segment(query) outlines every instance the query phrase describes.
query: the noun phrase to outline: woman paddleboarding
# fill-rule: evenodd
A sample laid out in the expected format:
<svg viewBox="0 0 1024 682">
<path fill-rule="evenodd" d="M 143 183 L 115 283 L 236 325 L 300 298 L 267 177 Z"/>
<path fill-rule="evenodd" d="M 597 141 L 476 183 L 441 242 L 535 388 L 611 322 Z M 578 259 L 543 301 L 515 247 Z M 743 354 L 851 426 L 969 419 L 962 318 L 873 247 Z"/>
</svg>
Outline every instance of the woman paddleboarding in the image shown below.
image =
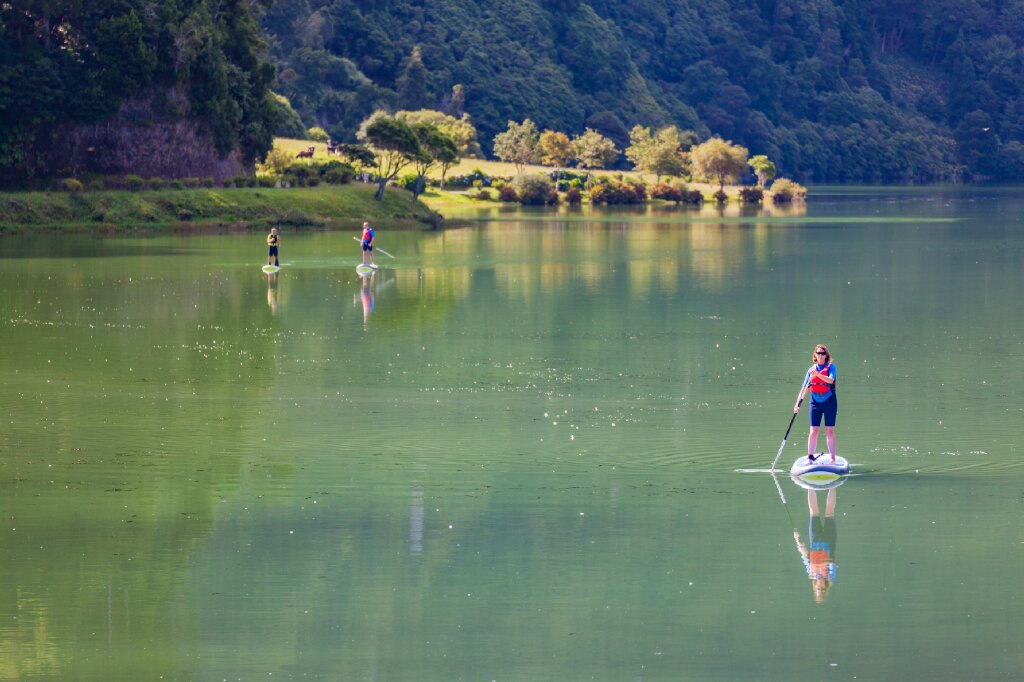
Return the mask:
<svg viewBox="0 0 1024 682">
<path fill-rule="evenodd" d="M 835 426 L 837 411 L 836 384 L 836 369 L 828 349 L 824 344 L 817 344 L 812 355 L 813 363 L 806 373 L 803 385 L 794 406 L 794 414 L 798 413 L 803 399 L 809 388 L 811 394 L 810 409 L 810 428 L 807 447 L 808 451 L 807 462 L 813 462 L 816 458 L 815 451 L 821 423 L 824 419 L 827 446 L 832 463 L 836 463 L 836 447 Z"/>
<path fill-rule="evenodd" d="M 374 231 L 367 221 L 363 223 L 363 231 L 361 239 L 362 253 L 362 264 L 366 265 L 366 256 L 368 252 L 370 256 L 370 265 L 375 267 L 375 261 L 373 251 L 373 245 Z"/>
</svg>

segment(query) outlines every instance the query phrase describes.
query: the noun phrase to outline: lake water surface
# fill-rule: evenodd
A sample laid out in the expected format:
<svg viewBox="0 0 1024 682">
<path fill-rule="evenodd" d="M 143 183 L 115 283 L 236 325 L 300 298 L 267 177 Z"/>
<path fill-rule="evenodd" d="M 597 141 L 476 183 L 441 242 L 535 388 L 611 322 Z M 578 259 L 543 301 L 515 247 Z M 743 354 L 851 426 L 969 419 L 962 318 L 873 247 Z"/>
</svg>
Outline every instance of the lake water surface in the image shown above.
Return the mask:
<svg viewBox="0 0 1024 682">
<path fill-rule="evenodd" d="M 1022 640 L 1024 336 L 1020 266 L 1024 257 L 1024 189 L 848 189 L 821 188 L 805 211 L 747 215 L 701 211 L 465 212 L 468 226 L 440 232 L 395 232 L 378 225 L 380 272 L 362 280 L 353 234 L 284 230 L 280 274 L 263 275 L 263 234 L 5 237 L 0 244 L 0 367 L 0 680 L 1015 680 L 1024 677 Z M 839 375 L 839 449 L 857 473 L 833 492 L 834 514 L 810 533 L 809 495 L 824 516 L 828 495 L 764 473 L 775 457 L 815 343 L 831 347 Z M 820 553 L 822 536 L 831 547 L 831 579 L 812 584 L 801 550 Z M 807 416 L 803 411 L 780 461 L 784 470 L 806 449 Z"/>
</svg>

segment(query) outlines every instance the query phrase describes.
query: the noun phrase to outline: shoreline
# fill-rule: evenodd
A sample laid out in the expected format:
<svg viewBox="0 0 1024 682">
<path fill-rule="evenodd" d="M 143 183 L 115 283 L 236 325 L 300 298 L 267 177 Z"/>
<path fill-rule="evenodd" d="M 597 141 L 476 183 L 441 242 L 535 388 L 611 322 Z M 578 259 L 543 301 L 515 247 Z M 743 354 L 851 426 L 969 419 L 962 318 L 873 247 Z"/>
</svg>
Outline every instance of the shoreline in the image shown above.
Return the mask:
<svg viewBox="0 0 1024 682">
<path fill-rule="evenodd" d="M 173 232 L 242 231 L 275 226 L 306 227 L 314 229 L 346 229 L 360 226 L 364 220 L 384 222 L 399 229 L 438 229 L 444 218 L 422 202 L 414 202 L 407 192 L 392 187 L 380 202 L 373 199 L 376 186 L 359 183 L 351 184 L 288 188 L 205 188 L 174 190 L 115 190 L 64 192 L 0 192 L 0 233 L 120 233 L 164 231 Z"/>
</svg>

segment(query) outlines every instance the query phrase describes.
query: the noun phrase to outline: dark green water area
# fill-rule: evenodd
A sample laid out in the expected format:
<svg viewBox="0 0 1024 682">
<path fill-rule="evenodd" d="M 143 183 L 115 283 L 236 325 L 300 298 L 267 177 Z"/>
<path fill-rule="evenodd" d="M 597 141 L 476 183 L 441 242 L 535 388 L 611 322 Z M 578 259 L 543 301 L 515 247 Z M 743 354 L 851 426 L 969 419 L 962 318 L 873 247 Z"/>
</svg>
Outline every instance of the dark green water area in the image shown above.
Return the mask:
<svg viewBox="0 0 1024 682">
<path fill-rule="evenodd" d="M 0 680 L 1014 680 L 1023 678 L 1024 528 L 1024 328 L 1020 270 L 1024 257 L 1024 188 L 815 188 L 805 211 L 465 212 L 466 226 L 439 232 L 399 232 L 377 225 L 379 271 L 364 278 L 354 270 L 360 255 L 350 233 L 282 231 L 282 272 L 266 276 L 264 234 L 133 236 L 5 236 L 0 242 Z M 805 490 L 788 477 L 789 464 L 806 451 L 807 412 L 798 416 L 774 481 L 769 473 L 816 342 L 830 347 L 839 377 L 838 448 L 855 472 L 831 493 Z"/>
</svg>

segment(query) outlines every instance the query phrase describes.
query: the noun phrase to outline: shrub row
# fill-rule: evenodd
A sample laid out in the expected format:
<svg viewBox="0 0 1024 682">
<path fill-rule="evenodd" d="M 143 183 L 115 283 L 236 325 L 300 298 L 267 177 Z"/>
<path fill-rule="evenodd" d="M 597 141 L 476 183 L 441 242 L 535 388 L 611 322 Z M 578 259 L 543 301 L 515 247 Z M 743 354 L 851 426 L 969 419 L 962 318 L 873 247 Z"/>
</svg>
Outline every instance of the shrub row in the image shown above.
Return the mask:
<svg viewBox="0 0 1024 682">
<path fill-rule="evenodd" d="M 647 197 L 646 186 L 642 183 L 633 183 L 602 178 L 590 188 L 591 203 L 596 205 L 605 204 L 610 205 L 643 203 Z"/>
<path fill-rule="evenodd" d="M 701 205 L 704 201 L 703 194 L 698 190 L 690 190 L 684 185 L 678 186 L 663 182 L 657 184 L 650 189 L 650 197 L 653 199 L 659 199 L 667 201 L 671 201 L 677 204 Z"/>
<path fill-rule="evenodd" d="M 287 168 L 283 175 L 239 176 L 222 180 L 219 185 L 224 188 L 261 187 L 267 188 L 279 186 L 316 186 L 322 182 L 337 185 L 350 183 L 355 172 L 352 166 L 339 161 L 329 161 L 323 164 L 296 164 Z M 167 179 L 160 177 L 143 178 L 137 175 L 127 175 L 122 178 L 112 177 L 91 179 L 85 182 L 75 178 L 67 178 L 60 181 L 59 189 L 69 192 L 98 191 L 113 189 L 125 189 L 133 191 L 171 189 L 176 190 L 213 187 L 217 184 L 213 177 Z"/>
</svg>

